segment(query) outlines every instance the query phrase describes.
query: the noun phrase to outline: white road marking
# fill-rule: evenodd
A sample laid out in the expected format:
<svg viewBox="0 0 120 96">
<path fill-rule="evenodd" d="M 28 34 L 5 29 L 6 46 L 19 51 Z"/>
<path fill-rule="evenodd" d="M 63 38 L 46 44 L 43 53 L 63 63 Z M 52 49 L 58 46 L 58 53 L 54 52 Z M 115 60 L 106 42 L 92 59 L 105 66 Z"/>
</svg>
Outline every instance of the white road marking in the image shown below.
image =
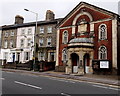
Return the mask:
<svg viewBox="0 0 120 96">
<path fill-rule="evenodd" d="M 116 90 L 116 91 L 120 90 L 120 89 L 114 88 L 109 87 L 109 89 Z"/>
<path fill-rule="evenodd" d="M 5 78 L 0 78 L 1 80 L 5 80 Z"/>
<path fill-rule="evenodd" d="M 97 85 L 92 85 L 95 87 L 103 88 L 107 89 L 108 87 Z"/>
<path fill-rule="evenodd" d="M 61 95 L 68 96 L 72 96 L 70 95 L 65 93 L 61 93 Z"/>
<path fill-rule="evenodd" d="M 120 89 L 116 88 L 108 87 L 98 85 L 94 85 L 92 86 L 102 88 L 115 90 L 117 91 L 120 90 Z"/>
<path fill-rule="evenodd" d="M 14 81 L 15 83 L 19 84 L 30 87 L 38 89 L 43 89 L 40 87 L 29 84 L 23 83 L 24 82 Z"/>
<path fill-rule="evenodd" d="M 15 72 L 5 72 L 8 73 L 13 74 Z"/>
<path fill-rule="evenodd" d="M 38 77 L 38 76 L 30 74 L 26 74 L 22 73 L 20 75 L 26 76 L 37 77 Z"/>
<path fill-rule="evenodd" d="M 55 78 L 50 78 L 48 79 L 60 81 L 64 82 L 75 83 L 75 82 L 68 80 L 59 79 Z"/>
</svg>

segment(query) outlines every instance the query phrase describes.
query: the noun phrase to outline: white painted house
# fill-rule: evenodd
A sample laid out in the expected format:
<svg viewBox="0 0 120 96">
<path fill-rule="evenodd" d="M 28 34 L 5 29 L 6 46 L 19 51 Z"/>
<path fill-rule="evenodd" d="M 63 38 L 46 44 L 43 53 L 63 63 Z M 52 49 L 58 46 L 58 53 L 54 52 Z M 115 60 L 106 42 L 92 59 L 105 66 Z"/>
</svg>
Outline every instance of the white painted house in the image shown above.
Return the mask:
<svg viewBox="0 0 120 96">
<path fill-rule="evenodd" d="M 30 27 L 29 26 L 27 27 L 23 27 L 17 28 L 17 38 L 16 47 L 17 61 L 23 63 L 24 63 L 28 61 L 33 59 L 34 44 L 34 37 L 35 27 L 34 26 Z"/>
</svg>

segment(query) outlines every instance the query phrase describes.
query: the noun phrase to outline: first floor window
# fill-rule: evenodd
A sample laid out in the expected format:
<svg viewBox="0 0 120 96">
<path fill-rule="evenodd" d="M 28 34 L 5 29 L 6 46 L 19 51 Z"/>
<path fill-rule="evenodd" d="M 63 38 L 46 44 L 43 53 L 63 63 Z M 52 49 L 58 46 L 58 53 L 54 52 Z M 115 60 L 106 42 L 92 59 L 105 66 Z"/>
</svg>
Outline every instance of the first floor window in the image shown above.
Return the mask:
<svg viewBox="0 0 120 96">
<path fill-rule="evenodd" d="M 99 59 L 107 59 L 107 48 L 105 46 L 101 46 L 99 49 Z"/>
<path fill-rule="evenodd" d="M 52 39 L 51 38 L 47 38 L 47 46 L 50 46 L 51 44 Z"/>
<path fill-rule="evenodd" d="M 39 41 L 39 46 L 43 46 L 43 38 L 40 38 Z"/>
<path fill-rule="evenodd" d="M 12 40 L 10 40 L 10 48 L 13 48 L 14 46 L 14 41 Z"/>
<path fill-rule="evenodd" d="M 68 43 L 68 31 L 64 31 L 63 34 L 63 43 L 66 44 Z"/>
<path fill-rule="evenodd" d="M 99 38 L 100 40 L 104 40 L 107 39 L 107 26 L 105 24 L 101 24 L 99 27 Z"/>
<path fill-rule="evenodd" d="M 27 42 L 27 46 L 30 47 L 31 45 L 31 39 L 28 39 Z"/>
<path fill-rule="evenodd" d="M 21 39 L 20 44 L 21 47 L 24 47 L 24 39 Z"/>
</svg>

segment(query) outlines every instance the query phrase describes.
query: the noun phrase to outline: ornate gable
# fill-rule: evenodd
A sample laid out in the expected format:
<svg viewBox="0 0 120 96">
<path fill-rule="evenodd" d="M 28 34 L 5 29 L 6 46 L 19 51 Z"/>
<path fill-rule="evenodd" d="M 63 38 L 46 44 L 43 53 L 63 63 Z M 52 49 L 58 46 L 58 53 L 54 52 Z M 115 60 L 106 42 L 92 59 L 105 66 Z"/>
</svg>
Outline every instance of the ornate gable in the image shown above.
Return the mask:
<svg viewBox="0 0 120 96">
<path fill-rule="evenodd" d="M 95 6 L 87 3 L 86 2 L 82 2 L 80 3 L 67 15 L 59 25 L 59 27 L 73 26 L 77 24 L 77 20 L 78 21 L 85 18 L 88 20 L 86 21 L 93 22 L 91 21 L 96 21 L 104 19 L 112 18 L 115 14 L 115 13 L 110 12 L 106 10 Z"/>
</svg>

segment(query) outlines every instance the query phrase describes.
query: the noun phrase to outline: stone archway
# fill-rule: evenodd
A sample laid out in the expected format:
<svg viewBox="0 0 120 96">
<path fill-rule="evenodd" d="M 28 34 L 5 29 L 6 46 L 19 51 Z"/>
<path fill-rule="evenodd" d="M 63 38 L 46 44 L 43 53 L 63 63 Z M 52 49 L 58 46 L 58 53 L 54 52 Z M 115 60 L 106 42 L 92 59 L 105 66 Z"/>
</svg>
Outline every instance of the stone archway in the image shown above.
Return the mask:
<svg viewBox="0 0 120 96">
<path fill-rule="evenodd" d="M 71 56 L 72 69 L 72 73 L 77 73 L 78 71 L 79 58 L 79 57 L 76 53 L 72 53 Z"/>
<path fill-rule="evenodd" d="M 90 56 L 87 52 L 83 57 L 83 61 L 84 69 L 84 73 L 89 73 L 90 61 Z"/>
</svg>

